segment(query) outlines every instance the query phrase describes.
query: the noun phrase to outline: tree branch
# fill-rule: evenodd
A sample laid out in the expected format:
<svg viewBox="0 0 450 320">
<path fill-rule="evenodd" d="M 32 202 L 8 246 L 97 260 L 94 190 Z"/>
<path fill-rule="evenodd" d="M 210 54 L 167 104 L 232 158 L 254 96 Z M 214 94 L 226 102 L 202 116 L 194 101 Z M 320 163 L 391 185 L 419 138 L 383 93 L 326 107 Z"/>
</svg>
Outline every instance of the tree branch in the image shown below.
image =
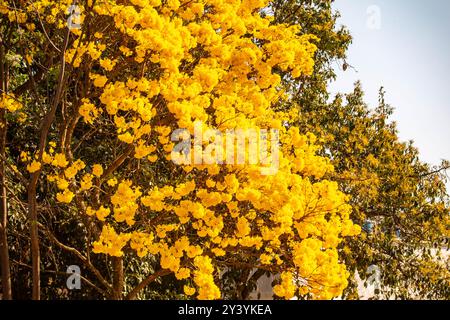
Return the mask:
<svg viewBox="0 0 450 320">
<path fill-rule="evenodd" d="M 168 275 L 168 274 L 172 273 L 170 270 L 162 269 L 150 275 L 134 288 L 125 298 L 127 300 L 134 300 L 141 291 L 152 282 L 156 280 L 157 278 Z"/>
</svg>

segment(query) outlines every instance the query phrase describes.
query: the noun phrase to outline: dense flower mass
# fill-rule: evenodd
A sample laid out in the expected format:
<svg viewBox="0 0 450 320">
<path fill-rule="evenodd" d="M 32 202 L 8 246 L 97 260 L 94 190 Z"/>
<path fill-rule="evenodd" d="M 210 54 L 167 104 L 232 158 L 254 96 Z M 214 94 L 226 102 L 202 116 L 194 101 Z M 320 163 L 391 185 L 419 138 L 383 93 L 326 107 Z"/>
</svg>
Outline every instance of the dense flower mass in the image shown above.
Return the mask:
<svg viewBox="0 0 450 320">
<path fill-rule="evenodd" d="M 59 203 L 74 207 L 102 227 L 93 246 L 93 253 L 121 257 L 132 250 L 140 257 L 157 256 L 161 268 L 172 271 L 178 280 L 185 281 L 184 293 L 202 299 L 220 299 L 219 285 L 221 269 L 243 263 L 281 275 L 281 283 L 274 287 L 275 294 L 286 299 L 309 294 L 312 298 L 329 299 L 340 295 L 347 284 L 348 273 L 338 257 L 338 246 L 344 237 L 357 235 L 361 229 L 349 219 L 351 208 L 336 183 L 322 178 L 334 169 L 327 159 L 317 155 L 316 137 L 312 134 L 302 135 L 294 124 L 300 115 L 277 107 L 291 97 L 281 89 L 281 72 L 293 78 L 309 75 L 313 72 L 315 47 L 311 36 L 299 35 L 299 25 L 276 24 L 266 8 L 267 0 L 175 0 L 80 1 L 80 28 L 71 29 L 71 41 L 65 53 L 66 65 L 74 70 L 90 66 L 84 78 L 88 86 L 79 91 L 85 94 L 75 101 L 78 119 L 82 119 L 83 125 L 108 129 L 112 133 L 108 138 L 125 152 L 105 164 L 67 154 L 67 146 L 62 138 L 40 156 L 33 152 L 23 157 L 29 173 L 44 169 L 57 190 L 55 198 Z M 238 129 L 278 129 L 280 141 L 279 168 L 263 175 L 264 164 L 220 165 L 229 150 L 236 150 L 234 140 L 213 150 L 203 149 L 204 159 L 213 158 L 216 162 L 177 166 L 170 161 L 174 145 L 170 135 L 177 129 L 184 128 L 193 136 L 196 122 L 201 122 L 205 129 L 227 130 Z M 57 29 L 65 27 L 67 9 L 72 1 L 35 0 L 24 5 L 19 15 L 12 15 L 10 9 L 0 2 L 0 12 L 32 31 L 35 27 L 28 21 L 37 13 Z M 20 108 L 5 96 L 0 105 L 12 111 Z M 31 47 L 30 62 L 39 52 Z M 81 139 L 77 148 L 89 147 Z M 248 148 L 245 159 L 253 157 Z M 164 176 L 162 167 L 171 172 Z M 205 141 L 213 141 L 212 137 L 203 137 Z"/>
</svg>

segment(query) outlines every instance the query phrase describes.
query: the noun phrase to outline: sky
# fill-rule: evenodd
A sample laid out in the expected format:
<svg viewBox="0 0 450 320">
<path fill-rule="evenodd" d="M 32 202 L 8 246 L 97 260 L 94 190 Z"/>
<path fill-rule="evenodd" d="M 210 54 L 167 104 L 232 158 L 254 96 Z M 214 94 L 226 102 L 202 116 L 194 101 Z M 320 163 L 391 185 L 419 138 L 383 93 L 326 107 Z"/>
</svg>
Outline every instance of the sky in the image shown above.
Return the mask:
<svg viewBox="0 0 450 320">
<path fill-rule="evenodd" d="M 349 50 L 347 62 L 357 70 L 350 68 L 345 71 L 338 71 L 338 80 L 330 85 L 330 92 L 351 92 L 355 81 L 360 80 L 366 94 L 365 99 L 370 107 L 376 107 L 379 87 L 384 86 L 386 93 L 386 102 L 396 109 L 392 119 L 397 122 L 400 138 L 404 141 L 413 140 L 420 151 L 420 159 L 437 166 L 443 158 L 450 160 L 450 0 L 335 0 L 334 7 L 342 14 L 337 23 L 347 26 L 353 37 L 353 42 Z"/>
</svg>

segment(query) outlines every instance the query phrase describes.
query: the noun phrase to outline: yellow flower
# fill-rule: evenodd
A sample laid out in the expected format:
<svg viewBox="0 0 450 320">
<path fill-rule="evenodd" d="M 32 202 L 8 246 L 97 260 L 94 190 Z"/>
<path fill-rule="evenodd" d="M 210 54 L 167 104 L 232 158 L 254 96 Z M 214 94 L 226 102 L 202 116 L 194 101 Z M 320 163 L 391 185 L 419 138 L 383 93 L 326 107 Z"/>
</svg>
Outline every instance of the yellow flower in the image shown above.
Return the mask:
<svg viewBox="0 0 450 320">
<path fill-rule="evenodd" d="M 206 182 L 207 187 L 212 188 L 216 185 L 216 182 L 210 179 L 209 178 Z"/>
<path fill-rule="evenodd" d="M 226 252 L 222 249 L 218 248 L 214 248 L 210 250 L 212 251 L 210 252 L 213 252 L 215 256 L 220 257 L 225 256 L 226 254 Z"/>
<path fill-rule="evenodd" d="M 57 166 L 63 168 L 65 168 L 68 164 L 68 160 L 67 162 L 65 154 L 61 153 L 57 153 L 56 155 L 55 153 L 52 164 L 53 166 Z"/>
<path fill-rule="evenodd" d="M 23 108 L 23 106 L 19 101 L 15 99 L 14 95 L 10 94 L 6 95 L 8 94 L 3 93 L 0 97 L 0 109 L 2 109 L 2 108 L 7 110 L 10 112 L 14 112 Z"/>
<path fill-rule="evenodd" d="M 203 250 L 199 247 L 201 246 L 189 246 L 186 252 L 188 257 L 190 258 L 194 258 L 202 254 Z"/>
<path fill-rule="evenodd" d="M 157 147 L 153 146 L 146 146 L 142 140 L 140 140 L 138 146 L 135 147 L 135 158 L 140 159 L 141 159 L 149 155 L 150 153 L 155 151 Z"/>
<path fill-rule="evenodd" d="M 118 182 L 116 178 L 112 178 L 107 181 L 108 186 L 115 187 L 113 186 L 117 185 Z"/>
<path fill-rule="evenodd" d="M 94 215 L 96 211 L 91 208 L 93 207 L 88 206 L 86 209 L 86 213 L 88 216 L 92 216 Z"/>
<path fill-rule="evenodd" d="M 249 234 L 251 230 L 247 219 L 244 217 L 239 217 L 238 220 L 237 225 L 236 236 L 240 238 L 243 237 L 244 237 Z"/>
<path fill-rule="evenodd" d="M 33 162 L 31 164 L 27 165 L 27 170 L 31 173 L 37 172 L 41 167 L 41 163 L 35 160 L 33 160 Z"/>
<path fill-rule="evenodd" d="M 117 234 L 114 229 L 108 225 L 104 225 L 99 240 L 93 243 L 93 252 L 98 254 L 101 253 L 108 254 L 112 256 L 119 257 L 123 256 L 123 250 L 122 252 L 123 247 L 127 244 L 131 237 L 131 234 Z"/>
<path fill-rule="evenodd" d="M 127 57 L 132 55 L 132 51 L 128 48 L 124 46 L 120 46 L 119 49 L 123 54 Z"/>
<path fill-rule="evenodd" d="M 85 174 L 82 179 L 80 183 L 80 191 L 86 191 L 92 188 L 92 182 L 93 176 L 90 174 Z"/>
<path fill-rule="evenodd" d="M 190 277 L 190 270 L 187 268 L 180 268 L 175 274 L 175 275 L 178 280 L 181 280 L 186 279 Z"/>
<path fill-rule="evenodd" d="M 103 173 L 103 169 L 101 165 L 100 164 L 96 164 L 93 166 L 92 173 L 97 177 L 101 177 Z"/>
<path fill-rule="evenodd" d="M 118 222 L 125 222 L 130 226 L 135 223 L 134 218 L 136 212 L 139 206 L 136 202 L 142 194 L 139 188 L 133 188 L 131 181 L 122 181 L 118 186 L 116 193 L 111 197 L 111 202 L 114 206 L 114 219 Z"/>
<path fill-rule="evenodd" d="M 195 288 L 185 285 L 184 284 L 183 290 L 185 294 L 185 295 L 190 296 L 194 295 L 196 291 Z"/>
<path fill-rule="evenodd" d="M 111 71 L 114 67 L 116 63 L 116 62 L 109 59 L 101 59 L 100 62 L 101 67 L 107 71 Z"/>
<path fill-rule="evenodd" d="M 129 144 L 133 143 L 134 139 L 134 137 L 128 132 L 125 133 L 118 136 L 118 139 L 128 144 Z"/>
<path fill-rule="evenodd" d="M 282 297 L 288 300 L 293 298 L 295 294 L 296 286 L 294 285 L 292 273 L 288 272 L 283 272 L 281 275 L 281 280 L 282 280 L 280 285 L 276 285 L 273 289 L 274 292 L 277 296 Z"/>
<path fill-rule="evenodd" d="M 94 80 L 93 85 L 97 87 L 103 88 L 108 80 L 109 79 L 105 76 L 101 75 L 96 75 L 94 74 L 89 77 Z"/>
<path fill-rule="evenodd" d="M 43 154 L 42 161 L 46 164 L 51 164 L 53 160 L 53 159 L 48 153 L 44 151 Z"/>
<path fill-rule="evenodd" d="M 28 153 L 24 151 L 23 150 L 20 154 L 20 158 L 22 162 L 26 162 L 29 161 L 30 157 Z"/>
<path fill-rule="evenodd" d="M 60 190 L 64 190 L 68 188 L 69 186 L 69 182 L 65 179 L 58 178 L 57 181 L 57 185 Z"/>
<path fill-rule="evenodd" d="M 63 203 L 67 203 L 67 204 L 71 202 L 74 196 L 74 194 L 68 189 L 66 189 L 66 190 L 61 193 L 61 192 L 56 195 L 58 201 Z"/>
<path fill-rule="evenodd" d="M 110 213 L 110 209 L 103 206 L 102 205 L 95 213 L 97 218 L 101 221 L 105 221 L 105 219 Z"/>
<path fill-rule="evenodd" d="M 94 120 L 98 118 L 99 114 L 101 113 L 101 109 L 96 108 L 94 104 L 90 103 L 88 99 L 84 99 L 82 100 L 83 104 L 82 104 L 79 109 L 79 113 L 83 118 L 86 123 L 93 124 Z"/>
<path fill-rule="evenodd" d="M 196 268 L 194 275 L 194 281 L 198 288 L 198 300 L 214 300 L 220 298 L 220 292 L 219 288 L 215 285 L 213 276 L 214 268 L 211 263 L 211 258 L 204 256 L 197 256 L 194 260 L 194 264 Z"/>
<path fill-rule="evenodd" d="M 75 165 L 72 165 L 64 170 L 65 177 L 68 179 L 71 179 L 75 177 L 79 170 L 78 169 Z"/>
</svg>

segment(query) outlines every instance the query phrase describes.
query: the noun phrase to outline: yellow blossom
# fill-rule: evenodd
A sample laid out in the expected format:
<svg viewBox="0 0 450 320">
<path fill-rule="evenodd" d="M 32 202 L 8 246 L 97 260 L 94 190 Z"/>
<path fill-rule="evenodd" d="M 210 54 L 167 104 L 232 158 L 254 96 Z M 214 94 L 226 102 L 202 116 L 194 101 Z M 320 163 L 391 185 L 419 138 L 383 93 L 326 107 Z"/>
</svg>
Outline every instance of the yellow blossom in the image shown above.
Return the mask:
<svg viewBox="0 0 450 320">
<path fill-rule="evenodd" d="M 71 203 L 72 199 L 73 199 L 74 195 L 69 189 L 66 189 L 62 192 L 57 193 L 56 197 L 59 202 L 66 203 Z"/>
<path fill-rule="evenodd" d="M 41 169 L 41 163 L 35 160 L 33 160 L 31 164 L 27 165 L 27 168 L 28 172 L 33 173 Z"/>
<path fill-rule="evenodd" d="M 101 165 L 99 164 L 95 164 L 92 169 L 92 171 L 93 175 L 97 177 L 101 177 L 103 173 L 103 169 Z"/>
<path fill-rule="evenodd" d="M 185 285 L 184 284 L 183 290 L 185 295 L 190 296 L 194 295 L 196 291 L 195 288 Z"/>
</svg>

